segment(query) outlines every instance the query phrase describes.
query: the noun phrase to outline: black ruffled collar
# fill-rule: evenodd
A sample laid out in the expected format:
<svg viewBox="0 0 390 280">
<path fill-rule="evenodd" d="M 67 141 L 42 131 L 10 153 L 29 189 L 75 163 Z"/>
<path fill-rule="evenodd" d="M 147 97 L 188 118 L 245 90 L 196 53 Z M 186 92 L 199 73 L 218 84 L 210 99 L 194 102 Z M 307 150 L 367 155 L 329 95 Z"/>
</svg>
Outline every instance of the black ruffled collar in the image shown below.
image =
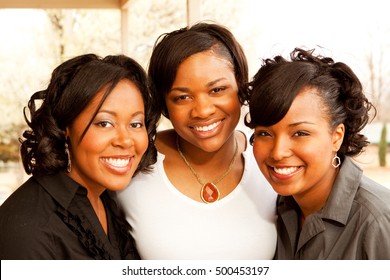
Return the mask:
<svg viewBox="0 0 390 280">
<path fill-rule="evenodd" d="M 109 255 L 108 250 L 105 250 L 104 245 L 101 241 L 97 239 L 90 229 L 89 230 L 90 226 L 84 221 L 86 220 L 81 218 L 77 215 L 74 215 L 62 208 L 57 209 L 57 213 L 59 216 L 72 232 L 74 232 L 83 246 L 87 249 L 91 256 L 95 259 L 99 259 L 108 260 L 113 258 Z"/>
</svg>

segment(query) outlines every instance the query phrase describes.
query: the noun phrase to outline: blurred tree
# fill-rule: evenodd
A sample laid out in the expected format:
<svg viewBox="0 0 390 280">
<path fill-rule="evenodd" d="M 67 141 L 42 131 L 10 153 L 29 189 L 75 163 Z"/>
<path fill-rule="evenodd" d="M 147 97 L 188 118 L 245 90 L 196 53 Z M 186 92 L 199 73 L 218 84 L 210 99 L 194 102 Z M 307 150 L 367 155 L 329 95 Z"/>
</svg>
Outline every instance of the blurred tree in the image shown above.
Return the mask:
<svg viewBox="0 0 390 280">
<path fill-rule="evenodd" d="M 6 130 L 0 130 L 0 161 L 7 163 L 7 162 L 18 161 L 20 158 L 19 148 L 20 146 L 19 138 L 21 137 L 22 132 L 26 129 L 26 125 L 12 125 L 11 127 Z"/>
<path fill-rule="evenodd" d="M 381 135 L 380 139 L 378 152 L 379 156 L 379 166 L 384 167 L 386 166 L 386 162 L 387 146 L 387 138 L 386 140 L 387 132 L 386 123 L 383 123 L 383 126 L 381 131 Z"/>
<path fill-rule="evenodd" d="M 5 117 L 4 121 L 0 123 L 0 160 L 7 161 L 14 161 L 19 159 L 19 144 L 18 139 L 25 124 L 22 111 L 29 98 L 33 93 L 46 87 L 53 69 L 65 60 L 80 54 L 92 52 L 102 56 L 120 53 L 120 12 L 116 10 L 68 10 L 27 10 L 9 11 L 7 21 L 10 26 L 14 26 L 13 33 L 0 34 L 6 44 L 1 46 L 0 58 L 2 62 L 0 66 L 0 109 Z M 0 16 L 7 15 L 7 11 L 0 10 Z"/>
<path fill-rule="evenodd" d="M 59 64 L 68 59 L 75 56 L 86 53 L 95 53 L 101 56 L 112 54 L 120 53 L 121 49 L 120 42 L 120 12 L 117 10 L 72 10 L 74 9 L 60 10 L 46 10 L 47 17 L 51 25 L 50 33 L 52 34 L 50 43 L 52 47 L 52 55 L 57 58 L 56 64 Z"/>
<path fill-rule="evenodd" d="M 376 121 L 385 121 L 390 120 L 390 114 L 389 109 L 390 104 L 389 100 L 390 94 L 390 77 L 389 79 L 390 69 L 388 62 L 387 64 L 388 54 L 387 49 L 390 45 L 390 41 L 384 41 L 383 37 L 387 38 L 390 36 L 383 36 L 383 34 L 390 34 L 390 29 L 379 33 L 381 38 L 377 38 L 378 34 L 374 28 L 369 35 L 371 48 L 367 51 L 366 58 L 367 64 L 370 101 L 373 103 L 377 110 Z"/>
<path fill-rule="evenodd" d="M 128 12 L 128 41 L 129 49 L 127 54 L 135 59 L 143 66 L 147 68 L 149 58 L 156 40 L 163 33 L 169 32 L 182 27 L 186 27 L 186 1 L 184 0 L 179 1 L 175 0 L 156 0 L 152 1 L 134 0 L 131 3 L 131 7 Z"/>
</svg>

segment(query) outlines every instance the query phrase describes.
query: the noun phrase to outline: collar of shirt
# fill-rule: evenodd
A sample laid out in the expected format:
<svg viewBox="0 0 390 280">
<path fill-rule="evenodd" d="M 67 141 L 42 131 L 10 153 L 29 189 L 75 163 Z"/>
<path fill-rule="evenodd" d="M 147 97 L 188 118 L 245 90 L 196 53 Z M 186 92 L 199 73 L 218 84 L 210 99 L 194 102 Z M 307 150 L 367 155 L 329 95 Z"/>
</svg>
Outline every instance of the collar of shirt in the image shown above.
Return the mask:
<svg viewBox="0 0 390 280">
<path fill-rule="evenodd" d="M 68 209 L 70 204 L 74 198 L 77 192 L 81 193 L 83 195 L 87 196 L 87 190 L 83 187 L 82 187 L 63 172 L 61 172 L 52 175 L 36 176 L 36 179 L 47 192 L 65 209 Z"/>
</svg>

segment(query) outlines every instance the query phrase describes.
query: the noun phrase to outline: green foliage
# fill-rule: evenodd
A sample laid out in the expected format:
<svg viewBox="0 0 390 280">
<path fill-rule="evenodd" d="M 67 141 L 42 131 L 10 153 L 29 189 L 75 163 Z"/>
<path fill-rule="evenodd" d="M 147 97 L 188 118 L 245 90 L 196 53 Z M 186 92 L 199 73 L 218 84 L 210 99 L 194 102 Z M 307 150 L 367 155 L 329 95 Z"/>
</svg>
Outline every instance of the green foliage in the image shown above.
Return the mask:
<svg viewBox="0 0 390 280">
<path fill-rule="evenodd" d="M 380 138 L 378 154 L 379 154 L 379 165 L 382 167 L 386 166 L 386 160 L 387 146 L 387 142 L 386 138 L 387 132 L 386 123 L 384 123 L 383 126 L 381 133 L 381 138 Z"/>
</svg>

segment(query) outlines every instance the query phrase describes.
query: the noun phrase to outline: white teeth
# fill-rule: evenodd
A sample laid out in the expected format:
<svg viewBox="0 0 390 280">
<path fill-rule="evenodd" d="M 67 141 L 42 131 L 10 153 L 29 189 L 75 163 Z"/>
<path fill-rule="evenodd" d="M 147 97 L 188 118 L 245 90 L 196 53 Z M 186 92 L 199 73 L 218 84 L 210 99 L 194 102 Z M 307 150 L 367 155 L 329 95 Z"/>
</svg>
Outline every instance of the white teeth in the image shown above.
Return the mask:
<svg viewBox="0 0 390 280">
<path fill-rule="evenodd" d="M 103 160 L 109 164 L 113 166 L 119 167 L 123 167 L 127 166 L 129 162 L 129 158 L 124 159 L 112 158 L 104 158 Z"/>
<path fill-rule="evenodd" d="M 204 132 L 209 131 L 213 129 L 221 123 L 221 121 L 219 121 L 217 122 L 207 126 L 197 127 L 194 126 L 194 128 L 196 131 L 200 131 Z"/>
<path fill-rule="evenodd" d="M 296 171 L 297 169 L 298 171 L 298 167 L 294 167 L 282 168 L 277 168 L 275 167 L 273 168 L 276 173 L 284 175 L 288 175 Z"/>
</svg>

